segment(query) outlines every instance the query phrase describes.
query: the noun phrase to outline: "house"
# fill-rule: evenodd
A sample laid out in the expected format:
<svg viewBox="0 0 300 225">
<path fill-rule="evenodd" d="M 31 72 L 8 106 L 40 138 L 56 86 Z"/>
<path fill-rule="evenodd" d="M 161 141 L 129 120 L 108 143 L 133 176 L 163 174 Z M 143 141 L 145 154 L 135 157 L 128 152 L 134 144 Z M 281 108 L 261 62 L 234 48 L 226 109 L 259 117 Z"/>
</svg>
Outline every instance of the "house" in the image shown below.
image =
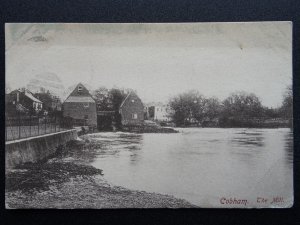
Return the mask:
<svg viewBox="0 0 300 225">
<path fill-rule="evenodd" d="M 47 112 L 56 111 L 61 111 L 61 107 L 62 105 L 61 101 L 59 97 L 52 95 L 49 91 L 47 92 L 43 92 L 34 94 L 34 96 L 38 99 L 43 102 L 43 109 L 49 111 Z"/>
<path fill-rule="evenodd" d="M 144 121 L 144 106 L 141 100 L 137 95 L 135 92 L 130 92 L 123 101 L 120 106 L 119 112 L 121 115 L 121 121 L 122 125 L 127 126 L 125 125 L 129 126 L 142 125 Z"/>
<path fill-rule="evenodd" d="M 63 116 L 66 117 L 70 117 L 74 119 L 75 125 L 83 126 L 85 125 L 93 127 L 97 127 L 97 120 L 96 103 L 89 92 L 86 87 L 84 87 L 80 82 L 66 99 L 63 104 Z"/>
<path fill-rule="evenodd" d="M 6 111 L 10 114 L 15 114 L 19 112 L 24 113 L 36 113 L 40 112 L 43 108 L 43 102 L 38 99 L 28 90 L 24 88 L 16 90 L 15 90 L 11 92 L 5 96 L 6 106 Z"/>
<path fill-rule="evenodd" d="M 149 106 L 148 107 L 148 118 L 151 120 L 161 122 L 169 122 L 171 121 L 171 117 L 172 111 L 169 106 L 161 103 L 156 103 Z"/>
</svg>

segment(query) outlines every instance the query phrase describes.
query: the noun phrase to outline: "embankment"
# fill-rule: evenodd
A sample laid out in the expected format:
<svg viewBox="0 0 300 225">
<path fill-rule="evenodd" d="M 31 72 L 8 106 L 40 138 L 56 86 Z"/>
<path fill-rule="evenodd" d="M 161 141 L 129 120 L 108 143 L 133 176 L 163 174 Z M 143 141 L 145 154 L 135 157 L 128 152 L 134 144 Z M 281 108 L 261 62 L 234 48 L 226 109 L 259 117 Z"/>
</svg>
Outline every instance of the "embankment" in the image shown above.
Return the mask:
<svg viewBox="0 0 300 225">
<path fill-rule="evenodd" d="M 18 165 L 30 162 L 33 163 L 41 161 L 46 159 L 52 155 L 56 152 L 57 148 L 64 145 L 71 140 L 77 139 L 77 131 L 74 129 L 66 131 L 63 131 L 56 133 L 49 134 L 12 141 L 6 142 L 5 147 L 5 165 L 6 169 L 13 168 Z"/>
</svg>

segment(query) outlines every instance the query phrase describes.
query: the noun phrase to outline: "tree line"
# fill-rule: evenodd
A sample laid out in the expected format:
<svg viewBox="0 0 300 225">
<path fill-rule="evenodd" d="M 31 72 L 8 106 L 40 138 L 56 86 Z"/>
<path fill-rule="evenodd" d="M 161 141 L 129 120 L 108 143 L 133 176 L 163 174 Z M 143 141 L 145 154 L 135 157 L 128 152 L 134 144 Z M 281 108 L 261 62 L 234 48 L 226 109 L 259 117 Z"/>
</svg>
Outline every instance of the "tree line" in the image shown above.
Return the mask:
<svg viewBox="0 0 300 225">
<path fill-rule="evenodd" d="M 225 100 L 221 101 L 215 97 L 206 97 L 195 90 L 191 90 L 177 95 L 170 99 L 168 104 L 171 109 L 171 118 L 173 123 L 177 126 L 189 126 L 193 125 L 198 126 L 240 127 L 256 127 L 263 124 L 267 119 L 272 119 L 277 120 L 273 123 L 278 125 L 278 121 L 288 121 L 288 126 L 292 128 L 293 108 L 293 99 L 292 86 L 288 86 L 283 96 L 283 100 L 281 106 L 276 108 L 271 108 L 263 106 L 259 98 L 254 93 L 240 92 L 235 92 L 229 95 Z M 110 89 L 103 87 L 99 87 L 91 93 L 96 102 L 98 111 L 113 111 L 115 115 L 116 125 L 120 124 L 121 118 L 119 112 L 120 105 L 132 89 L 123 89 L 115 87 Z"/>
<path fill-rule="evenodd" d="M 283 101 L 281 106 L 277 108 L 270 108 L 263 106 L 259 98 L 254 93 L 238 92 L 233 93 L 224 100 L 222 101 L 214 97 L 206 98 L 197 91 L 193 90 L 179 94 L 169 101 L 169 105 L 173 112 L 171 116 L 174 123 L 178 126 L 188 126 L 192 125 L 230 127 L 255 127 L 266 126 L 266 122 L 269 118 L 269 126 L 278 126 L 281 122 L 281 125 L 292 127 L 293 107 L 292 109 L 293 103 L 292 86 L 288 86 L 284 96 Z"/>
</svg>

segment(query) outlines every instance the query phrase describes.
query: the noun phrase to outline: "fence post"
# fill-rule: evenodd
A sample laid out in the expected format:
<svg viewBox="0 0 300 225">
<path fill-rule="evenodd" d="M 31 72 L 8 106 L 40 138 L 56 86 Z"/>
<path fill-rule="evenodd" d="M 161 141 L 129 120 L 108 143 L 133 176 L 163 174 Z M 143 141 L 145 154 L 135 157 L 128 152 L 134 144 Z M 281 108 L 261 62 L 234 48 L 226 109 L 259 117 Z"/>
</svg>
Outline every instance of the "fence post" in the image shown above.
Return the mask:
<svg viewBox="0 0 300 225">
<path fill-rule="evenodd" d="M 38 128 L 38 137 L 39 135 L 39 129 L 40 125 L 39 127 L 40 123 L 39 116 L 38 114 L 37 116 L 38 124 L 37 122 Z"/>
<path fill-rule="evenodd" d="M 32 116 L 30 112 L 30 136 L 32 136 L 31 131 L 31 127 L 32 123 L 31 125 L 32 120 Z"/>
<path fill-rule="evenodd" d="M 19 134 L 19 140 L 21 137 L 21 124 L 20 111 L 18 114 L 18 126 L 19 130 L 18 128 Z"/>
<path fill-rule="evenodd" d="M 57 120 L 56 115 L 57 112 L 55 110 L 55 131 L 56 133 L 57 122 L 56 118 Z"/>
<path fill-rule="evenodd" d="M 46 122 L 47 124 L 46 118 L 46 114 L 45 117 L 45 135 L 46 133 Z"/>
</svg>

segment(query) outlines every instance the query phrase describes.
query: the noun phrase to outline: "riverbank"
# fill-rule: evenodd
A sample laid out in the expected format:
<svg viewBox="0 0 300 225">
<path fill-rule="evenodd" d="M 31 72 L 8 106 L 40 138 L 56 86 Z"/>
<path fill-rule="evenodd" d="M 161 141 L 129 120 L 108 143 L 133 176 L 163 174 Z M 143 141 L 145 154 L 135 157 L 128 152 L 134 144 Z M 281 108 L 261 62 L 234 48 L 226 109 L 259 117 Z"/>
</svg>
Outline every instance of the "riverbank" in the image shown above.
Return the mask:
<svg viewBox="0 0 300 225">
<path fill-rule="evenodd" d="M 115 186 L 107 182 L 103 177 L 103 171 L 82 163 L 76 162 L 67 157 L 55 158 L 49 160 L 45 163 L 26 164 L 16 169 L 7 171 L 6 174 L 6 187 L 5 198 L 6 208 L 12 209 L 21 208 L 60 208 L 64 209 L 81 208 L 173 208 L 198 207 L 191 204 L 186 200 L 178 199 L 172 196 L 154 193 L 150 193 L 142 191 L 130 190 L 119 186 Z"/>
</svg>

